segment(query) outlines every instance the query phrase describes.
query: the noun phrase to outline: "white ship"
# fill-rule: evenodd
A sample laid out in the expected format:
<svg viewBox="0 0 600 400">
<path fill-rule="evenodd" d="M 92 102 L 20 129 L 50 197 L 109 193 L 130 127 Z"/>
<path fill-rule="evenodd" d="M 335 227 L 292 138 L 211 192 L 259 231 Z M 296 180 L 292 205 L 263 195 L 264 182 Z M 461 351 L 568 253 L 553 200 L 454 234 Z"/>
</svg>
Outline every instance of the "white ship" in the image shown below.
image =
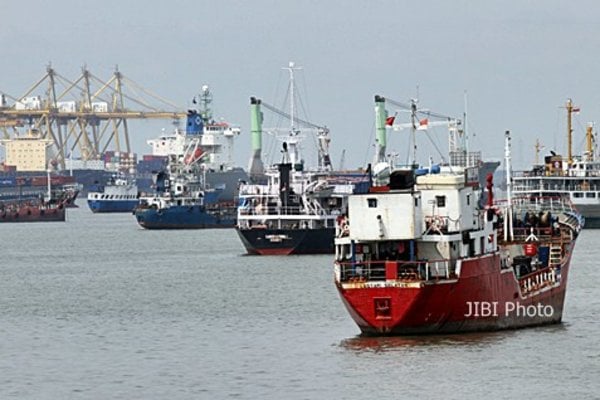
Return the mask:
<svg viewBox="0 0 600 400">
<path fill-rule="evenodd" d="M 568 155 L 564 157 L 553 152 L 544 158 L 544 164 L 534 166 L 531 170 L 514 172 L 512 176 L 513 188 L 513 193 L 552 198 L 561 197 L 567 197 L 585 219 L 585 228 L 600 228 L 600 161 L 595 158 L 595 136 L 592 125 L 588 125 L 586 135 L 586 152 L 580 156 L 572 155 L 572 114 L 578 110 L 569 99 L 566 105 L 567 119 Z"/>
</svg>

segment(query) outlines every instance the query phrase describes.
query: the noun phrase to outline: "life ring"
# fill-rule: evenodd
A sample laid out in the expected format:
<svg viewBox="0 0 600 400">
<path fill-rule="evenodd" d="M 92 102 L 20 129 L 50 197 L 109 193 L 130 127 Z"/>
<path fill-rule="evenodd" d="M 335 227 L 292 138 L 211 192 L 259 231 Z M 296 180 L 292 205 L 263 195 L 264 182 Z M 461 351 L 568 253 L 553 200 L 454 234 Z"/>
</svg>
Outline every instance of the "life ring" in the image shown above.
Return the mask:
<svg viewBox="0 0 600 400">
<path fill-rule="evenodd" d="M 341 230 L 342 236 L 348 236 L 349 234 L 349 223 L 348 225 L 347 221 L 344 221 L 341 226 Z"/>
<path fill-rule="evenodd" d="M 201 118 L 200 116 L 196 116 L 195 121 L 196 124 L 199 125 L 201 124 Z"/>
</svg>

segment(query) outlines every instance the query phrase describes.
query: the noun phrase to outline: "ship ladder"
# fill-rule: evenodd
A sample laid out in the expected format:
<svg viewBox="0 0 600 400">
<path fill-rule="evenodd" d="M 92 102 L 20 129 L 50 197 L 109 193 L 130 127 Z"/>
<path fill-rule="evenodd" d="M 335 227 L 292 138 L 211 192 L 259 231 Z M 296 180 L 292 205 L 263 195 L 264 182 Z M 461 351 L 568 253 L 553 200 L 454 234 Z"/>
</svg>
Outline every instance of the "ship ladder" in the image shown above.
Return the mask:
<svg viewBox="0 0 600 400">
<path fill-rule="evenodd" d="M 550 247 L 549 261 L 549 265 L 552 266 L 560 266 L 562 261 L 562 246 L 557 244 L 552 244 Z"/>
</svg>

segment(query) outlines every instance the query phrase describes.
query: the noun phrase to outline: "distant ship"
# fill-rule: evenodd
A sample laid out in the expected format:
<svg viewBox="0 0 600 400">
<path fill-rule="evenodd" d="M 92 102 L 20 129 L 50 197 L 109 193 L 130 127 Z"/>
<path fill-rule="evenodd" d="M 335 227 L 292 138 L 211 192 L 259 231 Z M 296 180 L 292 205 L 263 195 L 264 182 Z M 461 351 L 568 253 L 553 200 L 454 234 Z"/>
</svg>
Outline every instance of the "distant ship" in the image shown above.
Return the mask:
<svg viewBox="0 0 600 400">
<path fill-rule="evenodd" d="M 565 198 L 512 197 L 510 183 L 507 190 L 507 202 L 494 202 L 491 174 L 486 185 L 488 194 L 486 202 L 481 204 L 475 167 L 436 169 L 417 175 L 413 169 L 392 171 L 389 185 L 371 187 L 370 193 L 349 196 L 349 215 L 338 223 L 335 244 L 334 280 L 343 303 L 364 335 L 409 335 L 509 329 L 561 322 L 571 259 L 582 224 L 581 216 Z M 510 139 L 507 133 L 507 167 L 510 177 Z"/>
<path fill-rule="evenodd" d="M 355 191 L 362 183 L 366 189 L 366 174 L 346 174 L 333 172 L 329 155 L 329 130 L 298 118 L 295 114 L 295 100 L 293 94 L 290 98 L 290 115 L 255 98 L 251 98 L 251 125 L 253 149 L 249 171 L 253 182 L 240 184 L 237 232 L 248 253 L 258 255 L 276 255 L 332 253 L 336 219 L 345 212 L 347 196 Z M 265 171 L 261 158 L 262 136 L 262 118 L 261 105 L 289 119 L 292 126 L 277 138 L 282 142 L 282 161 Z M 300 126 L 317 131 L 319 164 L 315 170 L 306 170 L 299 150 L 302 137 Z M 291 62 L 289 66 L 291 92 L 293 92 L 295 66 Z"/>
<path fill-rule="evenodd" d="M 222 191 L 219 201 L 233 204 L 238 194 L 238 182 L 248 180 L 248 175 L 242 168 L 236 167 L 233 160 L 234 142 L 241 132 L 240 128 L 223 121 L 214 121 L 211 107 L 212 101 L 212 94 L 208 86 L 204 85 L 200 94 L 192 102 L 199 105 L 199 110 L 188 110 L 188 124 L 185 130 L 177 129 L 173 132 L 168 134 L 164 133 L 158 138 L 146 141 L 152 148 L 152 154 L 144 156 L 138 164 L 138 174 L 137 181 L 141 191 L 151 191 L 151 179 L 154 173 L 165 167 L 169 155 L 182 156 L 192 140 L 199 140 L 198 144 L 204 155 L 201 161 L 205 183 L 212 187 L 219 187 Z"/>
<path fill-rule="evenodd" d="M 49 186 L 46 194 L 38 194 L 37 196 L 12 198 L 13 199 L 4 198 L 0 197 L 0 223 L 39 222 L 58 222 L 65 221 L 67 206 L 71 200 L 71 194 L 66 190 L 54 190 Z"/>
<path fill-rule="evenodd" d="M 104 185 L 96 185 L 92 187 L 88 193 L 87 200 L 88 205 L 91 211 L 97 213 L 132 212 L 137 205 L 139 196 L 137 185 L 133 180 L 122 175 L 118 175 L 113 177 Z"/>
<path fill-rule="evenodd" d="M 0 139 L 0 145 L 5 146 L 6 159 L 0 163 L 0 200 L 19 200 L 37 199 L 41 196 L 47 196 L 48 185 L 56 194 L 51 197 L 65 196 L 64 207 L 75 207 L 75 201 L 81 189 L 81 185 L 77 184 L 76 180 L 72 177 L 60 175 L 54 169 L 52 165 L 47 163 L 48 149 L 51 141 L 42 137 L 39 131 L 34 128 L 29 128 L 26 134 L 10 139 Z"/>
<path fill-rule="evenodd" d="M 188 229 L 221 228 L 233 227 L 235 223 L 235 207 L 218 202 L 221 193 L 221 189 L 210 188 L 203 179 L 202 162 L 205 154 L 200 146 L 200 139 L 196 137 L 188 142 L 182 155 L 169 155 L 167 170 L 155 174 L 154 193 L 143 195 L 134 211 L 135 218 L 141 227 L 148 229 Z M 199 130 L 202 124 L 197 124 L 196 115 L 192 113 L 188 117 L 188 130 L 192 132 Z"/>
<path fill-rule="evenodd" d="M 600 229 L 600 160 L 597 160 L 595 148 L 596 138 L 591 124 L 586 127 L 586 152 L 581 156 L 572 156 L 572 113 L 577 109 L 569 99 L 566 105 L 567 119 L 568 155 L 564 157 L 553 152 L 544 158 L 544 164 L 534 166 L 530 171 L 519 171 L 513 174 L 513 190 L 515 194 L 530 195 L 536 197 L 549 197 L 564 196 L 570 200 L 585 219 L 585 228 Z M 539 142 L 537 146 L 539 152 Z"/>
<path fill-rule="evenodd" d="M 0 174 L 0 201 L 19 201 L 36 200 L 43 196 L 47 195 L 48 181 L 48 176 L 33 172 L 17 174 L 16 172 L 7 172 Z M 63 197 L 63 202 L 65 207 L 77 207 L 75 202 L 80 192 L 81 185 L 77 184 L 73 178 L 59 175 L 50 175 L 52 198 Z"/>
<path fill-rule="evenodd" d="M 291 163 L 276 164 L 276 169 L 268 172 L 268 182 L 264 184 L 242 184 L 240 190 L 240 203 L 238 209 L 238 220 L 237 231 L 248 253 L 258 255 L 323 254 L 332 254 L 336 220 L 346 211 L 347 195 L 360 192 L 368 187 L 366 175 L 311 171 L 294 171 Z"/>
</svg>

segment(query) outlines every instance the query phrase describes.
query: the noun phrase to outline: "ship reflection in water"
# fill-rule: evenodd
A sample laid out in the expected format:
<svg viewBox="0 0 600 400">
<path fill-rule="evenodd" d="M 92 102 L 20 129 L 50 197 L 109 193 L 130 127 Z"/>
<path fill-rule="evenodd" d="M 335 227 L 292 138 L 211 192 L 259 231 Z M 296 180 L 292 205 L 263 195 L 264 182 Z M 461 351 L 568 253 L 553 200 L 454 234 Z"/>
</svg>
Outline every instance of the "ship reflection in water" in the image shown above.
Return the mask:
<svg viewBox="0 0 600 400">
<path fill-rule="evenodd" d="M 405 348 L 417 348 L 422 347 L 431 349 L 433 348 L 451 346 L 455 347 L 459 346 L 478 347 L 485 348 L 491 345 L 496 344 L 515 335 L 516 331 L 513 330 L 509 331 L 487 332 L 478 332 L 463 334 L 437 335 L 407 336 L 386 336 L 378 337 L 358 336 L 351 338 L 345 339 L 340 342 L 340 347 L 350 350 L 360 352 L 371 352 L 375 353 L 401 350 Z"/>
<path fill-rule="evenodd" d="M 442 335 L 396 336 L 357 336 L 345 339 L 340 342 L 339 346 L 344 349 L 361 353 L 364 352 L 374 353 L 400 351 L 409 348 L 422 348 L 428 351 L 449 347 L 447 348 L 467 347 L 473 350 L 478 348 L 486 349 L 492 346 L 501 344 L 508 339 L 517 341 L 520 334 L 528 335 L 533 334 L 541 335 L 556 334 L 565 334 L 569 329 L 569 323 L 542 326 L 526 331 L 512 330 L 488 332 L 474 332 L 458 334 Z"/>
</svg>

